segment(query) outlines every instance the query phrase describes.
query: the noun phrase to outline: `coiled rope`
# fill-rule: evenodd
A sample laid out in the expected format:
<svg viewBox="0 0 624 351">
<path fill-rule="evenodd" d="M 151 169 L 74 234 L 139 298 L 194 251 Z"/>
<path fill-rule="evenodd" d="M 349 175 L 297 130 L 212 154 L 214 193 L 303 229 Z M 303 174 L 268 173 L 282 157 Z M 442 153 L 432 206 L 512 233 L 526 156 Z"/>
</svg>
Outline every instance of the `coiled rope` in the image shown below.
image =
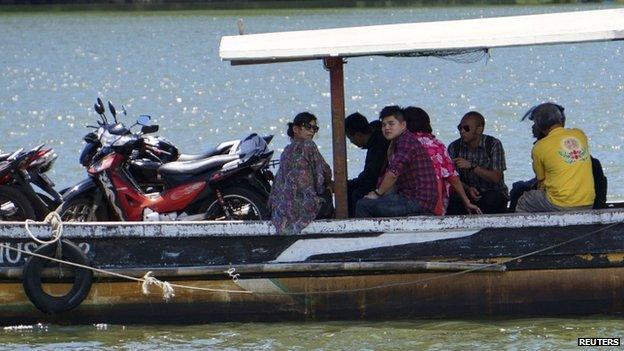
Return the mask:
<svg viewBox="0 0 624 351">
<path fill-rule="evenodd" d="M 28 219 L 25 220 L 25 228 L 31 239 L 39 244 L 44 245 L 52 244 L 60 240 L 62 234 L 63 226 L 62 220 L 60 216 L 56 211 L 51 211 L 45 218 L 42 224 L 49 224 L 51 227 L 51 235 L 52 239 L 48 241 L 45 241 L 38 238 L 31 232 L 29 225 L 31 223 L 36 223 L 34 220 Z"/>
<path fill-rule="evenodd" d="M 143 277 L 139 278 L 101 269 L 38 254 L 2 244 L 0 246 L 6 249 L 68 265 L 90 270 L 104 274 L 142 283 L 142 291 L 145 295 L 150 293 L 149 286 L 154 285 L 158 287 L 162 290 L 164 299 L 168 300 L 176 295 L 173 288 L 178 288 L 214 292 L 250 294 L 276 296 L 293 295 L 320 295 L 369 291 L 397 286 L 414 285 L 436 280 L 457 276 L 481 270 L 490 267 L 515 261 L 560 247 L 595 234 L 609 229 L 621 223 L 616 222 L 606 226 L 550 246 L 508 259 L 497 263 L 487 264 L 477 267 L 461 271 L 413 281 L 390 283 L 361 288 L 329 290 L 325 291 L 269 293 L 270 292 L 255 292 L 247 290 L 236 290 L 207 288 L 177 284 L 161 281 L 152 276 L 152 272 L 148 271 Z M 233 275 L 234 271 L 232 268 L 230 270 L 223 272 L 230 275 L 235 282 L 239 279 L 238 274 Z M 59 240 L 61 235 L 59 230 L 58 238 L 52 240 L 53 243 Z M 50 221 L 52 226 L 59 226 L 55 221 Z M 55 228 L 53 227 L 52 234 Z M 61 221 L 58 222 L 62 225 Z"/>
</svg>

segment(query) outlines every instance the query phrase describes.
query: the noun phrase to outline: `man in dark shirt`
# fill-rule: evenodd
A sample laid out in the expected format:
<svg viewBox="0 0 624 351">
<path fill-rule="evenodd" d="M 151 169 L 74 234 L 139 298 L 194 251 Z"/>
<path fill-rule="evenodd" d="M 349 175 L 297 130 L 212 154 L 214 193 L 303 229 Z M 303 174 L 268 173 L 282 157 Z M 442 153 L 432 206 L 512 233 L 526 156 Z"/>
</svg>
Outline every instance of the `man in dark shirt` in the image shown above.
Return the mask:
<svg viewBox="0 0 624 351">
<path fill-rule="evenodd" d="M 357 112 L 348 116 L 345 121 L 345 133 L 350 142 L 359 147 L 367 150 L 364 167 L 363 171 L 356 178 L 348 180 L 348 203 L 349 217 L 353 217 L 355 213 L 355 206 L 357 202 L 367 194 L 376 188 L 376 184 L 386 160 L 389 141 L 385 139 L 381 131 L 381 123 L 376 121 L 369 124 L 366 117 Z"/>
<path fill-rule="evenodd" d="M 427 152 L 414 134 L 408 131 L 406 122 L 400 107 L 396 106 L 387 106 L 380 113 L 380 119 L 382 123 L 382 131 L 385 138 L 391 141 L 390 147 L 392 151 L 388 159 L 387 167 L 382 179 L 377 188 L 358 201 L 356 208 L 356 217 L 392 217 L 419 214 L 429 214 L 433 213 L 437 200 L 437 181 L 433 164 Z"/>
<path fill-rule="evenodd" d="M 508 197 L 508 189 L 504 182 L 504 172 L 506 168 L 504 151 L 500 140 L 488 135 L 483 134 L 485 123 L 484 117 L 478 112 L 472 111 L 465 114 L 458 126 L 460 138 L 451 143 L 448 148 L 450 157 L 454 160 L 456 168 L 459 172 L 466 193 L 484 213 L 506 213 Z M 465 214 L 466 210 L 458 196 L 454 193 L 450 198 L 447 214 Z"/>
</svg>

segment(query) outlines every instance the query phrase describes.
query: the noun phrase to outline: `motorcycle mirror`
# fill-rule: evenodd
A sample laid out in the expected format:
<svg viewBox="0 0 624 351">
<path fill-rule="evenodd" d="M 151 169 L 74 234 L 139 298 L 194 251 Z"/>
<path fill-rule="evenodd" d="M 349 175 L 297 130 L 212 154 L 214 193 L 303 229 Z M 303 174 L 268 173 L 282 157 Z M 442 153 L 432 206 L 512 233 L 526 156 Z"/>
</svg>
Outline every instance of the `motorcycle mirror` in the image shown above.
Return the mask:
<svg viewBox="0 0 624 351">
<path fill-rule="evenodd" d="M 151 120 L 151 116 L 147 115 L 140 115 L 138 119 L 137 120 L 137 124 L 144 126 L 147 126 L 150 120 Z"/>
<path fill-rule="evenodd" d="M 125 116 L 127 115 L 127 111 L 124 105 L 121 106 L 122 110 L 122 111 Z"/>
<path fill-rule="evenodd" d="M 108 123 L 107 119 L 105 115 L 105 111 L 103 103 L 101 99 L 101 98 L 98 97 L 96 101 L 96 104 L 94 104 L 94 107 L 96 111 L 101 117 L 104 124 L 106 124 Z"/>
<path fill-rule="evenodd" d="M 101 110 L 104 111 L 104 105 L 101 99 L 101 98 L 98 97 L 97 99 L 97 103 Z"/>
<path fill-rule="evenodd" d="M 100 115 L 102 115 L 104 112 L 104 110 L 102 106 L 96 103 L 95 102 L 94 107 L 95 112 L 99 114 Z"/>
<path fill-rule="evenodd" d="M 109 99 L 108 104 L 109 110 L 113 116 L 115 120 L 115 123 L 117 123 L 117 113 L 115 108 L 111 101 Z"/>
<path fill-rule="evenodd" d="M 159 126 L 157 125 L 143 125 L 141 131 L 143 134 L 147 134 L 156 132 L 159 130 Z"/>
</svg>

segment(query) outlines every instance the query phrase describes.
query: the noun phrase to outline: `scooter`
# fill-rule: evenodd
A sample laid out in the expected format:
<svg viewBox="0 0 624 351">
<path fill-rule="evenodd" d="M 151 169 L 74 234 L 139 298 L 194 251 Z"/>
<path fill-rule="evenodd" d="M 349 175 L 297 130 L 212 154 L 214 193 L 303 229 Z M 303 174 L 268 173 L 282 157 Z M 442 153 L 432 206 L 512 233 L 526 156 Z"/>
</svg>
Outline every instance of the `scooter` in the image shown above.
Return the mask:
<svg viewBox="0 0 624 351">
<path fill-rule="evenodd" d="M 267 169 L 273 153 L 269 148 L 264 138 L 252 134 L 232 145 L 229 153 L 195 160 L 163 163 L 157 154 L 163 151 L 149 143 L 150 136 L 145 135 L 158 131 L 158 126 L 148 124 L 151 117 L 144 115 L 139 117 L 136 125 L 142 125 L 141 133 L 133 133 L 118 122 L 111 103 L 109 107 L 116 123 L 109 123 L 103 116 L 103 104 L 96 104 L 96 110 L 103 117 L 96 131 L 87 135 L 93 145 L 100 145 L 96 152 L 88 151 L 89 157 L 88 178 L 64 193 L 64 201 L 58 211 L 64 220 L 87 221 L 125 220 L 130 221 L 153 220 L 234 220 L 265 219 L 269 216 L 266 203 L 270 189 L 269 181 L 265 178 L 263 170 Z M 157 169 L 157 175 L 161 179 L 163 191 L 145 193 L 129 170 L 129 164 L 134 160 L 151 160 L 161 164 Z"/>
<path fill-rule="evenodd" d="M 164 191 L 164 186 L 162 179 L 158 173 L 158 168 L 163 164 L 175 161 L 183 162 L 196 161 L 219 155 L 235 154 L 241 139 L 222 142 L 216 146 L 198 154 L 186 154 L 180 153 L 177 147 L 172 142 L 161 136 L 143 135 L 144 144 L 153 154 L 149 157 L 133 157 L 128 160 L 127 167 L 128 171 L 144 193 Z M 114 121 L 110 122 L 105 114 L 105 109 L 102 101 L 99 97 L 94 105 L 94 109 L 99 116 L 98 126 L 88 126 L 95 130 L 84 137 L 86 143 L 81 153 L 79 161 L 85 167 L 89 167 L 93 157 L 102 146 L 100 140 L 105 140 L 112 135 L 126 135 L 131 134 L 128 128 L 118 121 L 116 108 L 109 100 L 108 107 Z M 260 170 L 261 174 L 258 180 L 266 190 L 266 193 L 270 192 L 270 182 L 275 177 L 268 167 Z M 268 145 L 274 136 L 269 135 L 262 138 Z M 127 115 L 126 109 L 122 106 L 123 115 Z M 144 117 L 150 118 L 146 114 Z"/>
</svg>

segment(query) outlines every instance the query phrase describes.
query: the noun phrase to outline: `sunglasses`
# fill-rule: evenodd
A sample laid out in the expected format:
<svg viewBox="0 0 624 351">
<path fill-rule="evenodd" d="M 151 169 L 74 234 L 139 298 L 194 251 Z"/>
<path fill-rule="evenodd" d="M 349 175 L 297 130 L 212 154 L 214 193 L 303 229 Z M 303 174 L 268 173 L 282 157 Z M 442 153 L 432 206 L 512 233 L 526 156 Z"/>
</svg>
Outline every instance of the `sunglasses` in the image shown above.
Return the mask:
<svg viewBox="0 0 624 351">
<path fill-rule="evenodd" d="M 457 126 L 458 131 L 460 131 L 461 133 L 462 130 L 466 132 L 469 132 L 471 128 L 470 127 L 469 125 L 461 125 L 461 124 Z"/>
<path fill-rule="evenodd" d="M 311 124 L 306 122 L 301 124 L 302 127 L 315 133 L 317 133 L 319 131 L 319 127 L 315 125 L 311 125 Z"/>
</svg>

